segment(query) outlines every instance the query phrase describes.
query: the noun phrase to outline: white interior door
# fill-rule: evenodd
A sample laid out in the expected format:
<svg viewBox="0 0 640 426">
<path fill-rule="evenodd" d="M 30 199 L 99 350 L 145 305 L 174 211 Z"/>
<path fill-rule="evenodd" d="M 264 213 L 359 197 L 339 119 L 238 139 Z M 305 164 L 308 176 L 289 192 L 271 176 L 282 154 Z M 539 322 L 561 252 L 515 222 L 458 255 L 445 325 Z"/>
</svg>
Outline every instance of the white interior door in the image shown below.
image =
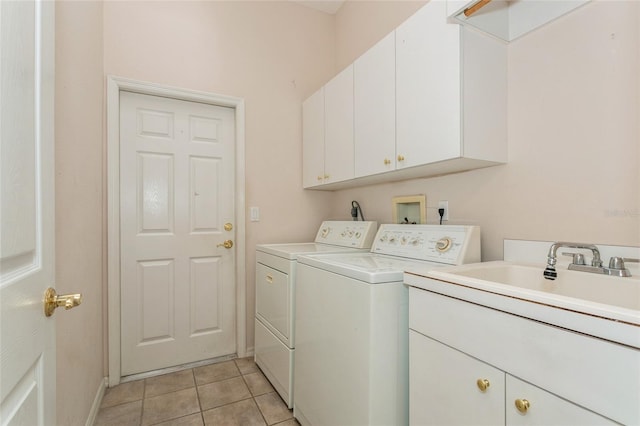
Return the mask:
<svg viewBox="0 0 640 426">
<path fill-rule="evenodd" d="M 55 323 L 53 317 L 46 318 L 43 311 L 43 295 L 48 286 L 54 286 L 54 218 L 53 93 L 54 23 L 53 2 L 26 1 L 0 2 L 0 143 L 0 361 L 0 425 L 42 425 L 55 423 Z"/>
<path fill-rule="evenodd" d="M 121 372 L 123 376 L 236 353 L 235 307 L 235 248 L 223 246 L 224 242 L 233 242 L 235 234 L 234 223 L 235 126 L 233 109 L 148 95 L 120 92 L 120 192 L 121 290 Z"/>
</svg>

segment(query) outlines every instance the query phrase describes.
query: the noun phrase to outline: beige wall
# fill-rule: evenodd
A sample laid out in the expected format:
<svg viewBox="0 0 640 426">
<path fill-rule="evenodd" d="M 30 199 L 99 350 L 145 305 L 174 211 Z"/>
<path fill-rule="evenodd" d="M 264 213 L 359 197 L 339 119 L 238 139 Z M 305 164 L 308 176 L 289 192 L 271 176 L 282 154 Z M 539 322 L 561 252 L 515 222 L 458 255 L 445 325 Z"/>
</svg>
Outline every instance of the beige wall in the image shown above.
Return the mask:
<svg viewBox="0 0 640 426">
<path fill-rule="evenodd" d="M 424 5 L 428 1 L 422 0 L 398 1 L 381 1 L 351 0 L 344 3 L 335 16 L 336 26 L 336 71 L 342 70 L 394 29 Z"/>
<path fill-rule="evenodd" d="M 509 111 L 509 161 L 506 165 L 454 175 L 337 191 L 332 199 L 334 215 L 346 210 L 351 200 L 360 201 L 367 219 L 391 222 L 391 197 L 398 195 L 426 194 L 428 221 L 436 222 L 438 200 L 449 200 L 451 223 L 479 224 L 482 228 L 483 260 L 502 259 L 502 239 L 570 240 L 625 245 L 640 245 L 640 136 L 638 124 L 639 109 L 640 43 L 640 3 L 622 2 L 594 2 L 510 44 L 508 93 Z M 338 21 L 341 25 L 366 27 L 369 22 L 355 16 Z M 338 38 L 336 46 L 356 46 L 360 43 Z M 376 4 L 362 3 L 360 13 L 367 17 L 366 7 L 377 8 Z M 338 54 L 338 57 L 357 58 L 358 53 Z M 338 27 L 337 34 L 347 34 Z"/>
<path fill-rule="evenodd" d="M 103 230 L 104 205 L 103 200 L 103 138 L 102 125 L 103 103 L 102 24 L 102 4 L 95 2 L 74 2 L 58 1 L 56 5 L 56 88 L 55 115 L 56 243 L 56 288 L 59 293 L 83 292 L 83 303 L 78 308 L 68 311 L 58 310 L 55 315 L 57 338 L 57 425 L 80 425 L 85 423 L 97 391 L 104 376 L 103 313 L 103 264 L 105 257 Z"/>
</svg>

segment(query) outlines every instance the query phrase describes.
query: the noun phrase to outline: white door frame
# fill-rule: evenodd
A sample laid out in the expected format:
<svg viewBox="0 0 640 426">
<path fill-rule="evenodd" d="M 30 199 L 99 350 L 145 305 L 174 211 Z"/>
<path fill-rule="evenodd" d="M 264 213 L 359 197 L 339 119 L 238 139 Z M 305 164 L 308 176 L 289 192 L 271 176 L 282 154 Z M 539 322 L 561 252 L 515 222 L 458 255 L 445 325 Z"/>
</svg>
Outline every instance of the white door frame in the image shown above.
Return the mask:
<svg viewBox="0 0 640 426">
<path fill-rule="evenodd" d="M 236 261 L 235 273 L 236 287 L 236 352 L 239 358 L 246 356 L 246 322 L 245 229 L 245 187 L 244 122 L 245 112 L 243 99 L 224 95 L 165 86 L 113 76 L 107 76 L 107 150 L 108 222 L 107 226 L 108 248 L 107 272 L 108 278 L 108 345 L 109 387 L 120 383 L 121 360 L 120 305 L 120 229 L 119 214 L 120 210 L 119 183 L 119 148 L 120 144 L 119 131 L 120 91 L 126 91 L 233 108 L 235 109 L 235 191 Z"/>
</svg>

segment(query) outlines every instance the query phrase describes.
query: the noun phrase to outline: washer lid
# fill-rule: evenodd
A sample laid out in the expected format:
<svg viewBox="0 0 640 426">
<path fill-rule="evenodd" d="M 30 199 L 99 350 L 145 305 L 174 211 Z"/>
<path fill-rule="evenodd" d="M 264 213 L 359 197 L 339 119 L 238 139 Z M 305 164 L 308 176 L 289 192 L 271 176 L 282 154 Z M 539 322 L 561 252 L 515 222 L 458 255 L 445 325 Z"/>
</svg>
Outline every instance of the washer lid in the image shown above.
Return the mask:
<svg viewBox="0 0 640 426">
<path fill-rule="evenodd" d="M 379 255 L 372 253 L 350 253 L 348 254 L 321 254 L 303 255 L 298 258 L 298 263 L 303 264 L 352 278 L 372 284 L 392 282 L 402 282 L 404 271 L 419 264 L 424 268 L 432 267 L 436 268 L 450 265 L 431 262 L 414 260 L 391 256 Z"/>
<path fill-rule="evenodd" d="M 296 260 L 299 255 L 307 254 L 332 253 L 341 253 L 368 252 L 368 249 L 357 249 L 349 247 L 344 247 L 326 244 L 312 243 L 291 243 L 287 244 L 261 244 L 256 246 L 256 250 L 287 259 L 292 260 Z"/>
</svg>

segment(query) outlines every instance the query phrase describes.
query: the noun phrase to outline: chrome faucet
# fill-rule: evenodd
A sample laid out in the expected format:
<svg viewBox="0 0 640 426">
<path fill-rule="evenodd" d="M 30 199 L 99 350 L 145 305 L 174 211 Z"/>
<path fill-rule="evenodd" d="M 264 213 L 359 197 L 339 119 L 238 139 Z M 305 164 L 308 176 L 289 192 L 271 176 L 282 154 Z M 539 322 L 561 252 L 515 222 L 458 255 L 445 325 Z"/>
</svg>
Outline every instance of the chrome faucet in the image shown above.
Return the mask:
<svg viewBox="0 0 640 426">
<path fill-rule="evenodd" d="M 593 255 L 591 262 L 591 268 L 602 268 L 602 262 L 598 248 L 594 244 L 589 244 L 566 242 L 555 242 L 550 247 L 547 259 L 547 265 L 543 273 L 544 277 L 549 280 L 555 280 L 557 277 L 557 273 L 555 267 L 557 260 L 557 250 L 561 247 L 583 249 L 587 249 L 592 251 Z M 574 259 L 580 255 L 574 256 Z"/>
<path fill-rule="evenodd" d="M 586 265 L 583 254 L 579 253 L 562 253 L 562 255 L 573 256 L 572 262 L 567 268 L 571 270 L 601 274 L 622 277 L 630 277 L 631 275 L 624 262 L 639 262 L 639 259 L 616 257 L 611 257 L 609 263 L 609 267 L 604 267 L 599 250 L 594 244 L 588 244 L 565 242 L 555 242 L 550 247 L 547 260 L 547 265 L 543 273 L 544 278 L 554 281 L 557 277 L 557 273 L 555 267 L 557 260 L 557 250 L 562 247 L 592 250 L 593 255 L 590 266 Z"/>
</svg>

